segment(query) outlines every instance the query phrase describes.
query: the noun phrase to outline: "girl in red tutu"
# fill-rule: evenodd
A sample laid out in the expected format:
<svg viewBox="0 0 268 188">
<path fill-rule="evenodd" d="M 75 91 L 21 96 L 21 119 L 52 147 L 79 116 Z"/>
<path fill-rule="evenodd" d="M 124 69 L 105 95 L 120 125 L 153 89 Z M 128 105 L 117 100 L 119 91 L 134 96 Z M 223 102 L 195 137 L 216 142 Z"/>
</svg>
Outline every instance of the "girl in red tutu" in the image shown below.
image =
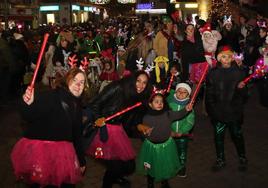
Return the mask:
<svg viewBox="0 0 268 188">
<path fill-rule="evenodd" d="M 35 94 L 34 89 L 28 88 L 23 96 L 23 102 L 21 110 L 22 116 L 25 120 L 29 122 L 29 126 L 24 133 L 24 136 L 15 145 L 11 154 L 11 158 L 14 170 L 17 180 L 21 180 L 33 187 L 75 187 L 75 184 L 81 179 L 85 169 L 85 161 L 81 145 L 81 139 L 82 111 L 79 99 L 87 84 L 86 77 L 83 71 L 77 68 L 73 68 L 68 72 L 63 80 L 59 83 L 57 88 L 40 94 Z"/>
<path fill-rule="evenodd" d="M 135 167 L 135 153 L 130 141 L 122 125 L 127 119 L 129 115 L 119 116 L 104 123 L 105 119 L 102 117 L 107 117 L 139 102 L 149 98 L 150 94 L 150 89 L 149 78 L 146 72 L 140 71 L 130 76 L 113 82 L 104 88 L 100 94 L 93 99 L 89 105 L 89 107 L 93 113 L 94 119 L 96 119 L 96 125 L 100 126 L 99 130 L 86 152 L 89 155 L 103 160 L 106 166 L 106 171 L 103 180 L 102 188 L 111 188 L 116 183 L 126 187 L 130 186 L 130 182 L 122 177 L 134 173 Z"/>
</svg>

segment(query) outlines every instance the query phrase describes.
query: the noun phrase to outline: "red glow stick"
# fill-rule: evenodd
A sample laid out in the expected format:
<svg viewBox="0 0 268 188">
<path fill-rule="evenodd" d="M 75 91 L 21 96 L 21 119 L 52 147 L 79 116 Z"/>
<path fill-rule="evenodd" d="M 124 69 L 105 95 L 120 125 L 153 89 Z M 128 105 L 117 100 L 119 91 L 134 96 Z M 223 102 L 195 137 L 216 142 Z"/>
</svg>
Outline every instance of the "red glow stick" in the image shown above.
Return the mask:
<svg viewBox="0 0 268 188">
<path fill-rule="evenodd" d="M 204 80 L 208 70 L 209 66 L 208 62 L 205 67 L 202 75 L 193 94 L 192 96 L 189 104 L 193 105 L 197 96 L 198 93 L 201 87 L 201 85 Z"/>
<path fill-rule="evenodd" d="M 41 62 L 45 47 L 48 40 L 49 35 L 47 32 L 44 36 L 44 39 L 42 44 L 41 49 L 39 53 L 38 59 L 36 65 L 36 67 L 34 71 L 33 77 L 31 82 L 30 87 L 32 90 L 34 87 L 35 82 L 37 74 L 37 73 L 39 69 Z"/>
<path fill-rule="evenodd" d="M 122 114 L 126 113 L 126 112 L 131 110 L 142 105 L 142 102 L 139 102 L 134 105 L 129 107 L 126 107 L 128 108 L 121 110 L 123 111 L 117 112 L 117 113 L 110 116 L 106 118 L 105 117 L 105 121 L 108 121 Z"/>
<path fill-rule="evenodd" d="M 253 73 L 249 76 L 243 80 L 244 84 L 247 84 L 250 80 L 256 76 L 263 76 L 264 74 L 264 70 L 265 72 L 266 65 L 263 65 L 263 66 L 255 70 L 254 73 Z"/>
<path fill-rule="evenodd" d="M 244 84 L 246 84 L 256 75 L 254 73 L 252 74 L 243 80 Z"/>
<path fill-rule="evenodd" d="M 172 75 L 170 79 L 169 84 L 167 89 L 167 93 L 169 93 L 171 88 L 171 85 L 174 79 L 174 75 Z"/>
</svg>

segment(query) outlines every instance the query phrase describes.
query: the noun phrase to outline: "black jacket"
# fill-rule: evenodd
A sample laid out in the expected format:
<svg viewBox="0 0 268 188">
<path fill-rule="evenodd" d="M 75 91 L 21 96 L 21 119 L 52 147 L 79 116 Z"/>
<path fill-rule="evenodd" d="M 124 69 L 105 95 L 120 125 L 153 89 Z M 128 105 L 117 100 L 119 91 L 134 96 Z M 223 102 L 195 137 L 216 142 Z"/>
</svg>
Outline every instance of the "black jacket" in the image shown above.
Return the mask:
<svg viewBox="0 0 268 188">
<path fill-rule="evenodd" d="M 237 121 L 242 122 L 243 118 L 243 105 L 245 101 L 247 95 L 247 91 L 246 87 L 242 89 L 237 88 L 239 82 L 240 82 L 244 79 L 245 75 L 244 71 L 240 70 L 237 66 L 231 66 L 230 68 L 226 68 L 218 67 L 211 69 L 207 77 L 206 88 L 206 105 L 207 111 L 212 120 L 222 122 L 228 122 Z"/>
<path fill-rule="evenodd" d="M 204 54 L 205 56 L 203 45 L 200 34 L 195 34 L 195 43 L 193 43 L 186 39 L 182 42 L 181 57 L 182 69 L 182 77 L 183 81 L 184 81 L 188 80 L 189 74 L 188 75 L 189 69 L 189 64 L 191 64 L 205 62 L 206 60 Z"/>
<path fill-rule="evenodd" d="M 22 101 L 21 110 L 22 117 L 29 122 L 29 126 L 24 133 L 24 137 L 31 139 L 45 140 L 52 141 L 68 141 L 73 143 L 81 166 L 84 166 L 86 162 L 82 150 L 82 143 L 81 139 L 82 137 L 82 109 L 78 99 L 69 92 L 63 89 L 58 89 L 49 91 L 35 95 L 34 102 L 29 106 Z M 62 102 L 63 102 L 67 110 L 65 111 L 63 107 Z"/>
</svg>

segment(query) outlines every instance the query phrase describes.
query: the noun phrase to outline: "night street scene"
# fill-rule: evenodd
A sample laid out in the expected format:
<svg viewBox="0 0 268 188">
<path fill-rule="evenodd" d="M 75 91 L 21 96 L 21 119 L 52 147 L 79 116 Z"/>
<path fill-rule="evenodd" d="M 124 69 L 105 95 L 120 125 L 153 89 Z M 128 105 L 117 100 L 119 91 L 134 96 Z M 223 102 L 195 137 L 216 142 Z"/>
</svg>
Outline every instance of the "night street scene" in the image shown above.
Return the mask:
<svg viewBox="0 0 268 188">
<path fill-rule="evenodd" d="M 268 1 L 263 0 L 16 0 L 1 0 L 0 5 L 0 153 L 0 188 L 200 188 L 265 188 L 268 184 Z"/>
</svg>

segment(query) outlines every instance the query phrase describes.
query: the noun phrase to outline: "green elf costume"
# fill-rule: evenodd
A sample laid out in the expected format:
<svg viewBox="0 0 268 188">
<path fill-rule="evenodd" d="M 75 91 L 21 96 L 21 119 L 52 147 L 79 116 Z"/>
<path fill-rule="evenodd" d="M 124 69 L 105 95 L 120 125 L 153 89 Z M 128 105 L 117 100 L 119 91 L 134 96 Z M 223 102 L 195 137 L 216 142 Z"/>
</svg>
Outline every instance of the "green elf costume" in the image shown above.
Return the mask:
<svg viewBox="0 0 268 188">
<path fill-rule="evenodd" d="M 195 121 L 195 115 L 194 111 L 193 111 L 183 118 L 184 119 L 178 120 L 173 122 L 171 126 L 173 133 L 172 135 L 174 139 L 177 146 L 177 149 L 181 166 L 179 173 L 178 171 L 178 176 L 182 177 L 186 177 L 186 169 L 187 151 L 189 139 L 189 133 L 193 128 Z M 189 85 L 185 83 L 180 83 L 176 85 L 176 90 L 171 90 L 171 91 L 167 99 L 167 101 L 171 110 L 175 111 L 179 111 L 184 108 L 189 102 L 189 97 L 191 93 L 191 89 Z M 181 88 L 185 88 L 184 89 L 183 93 L 187 91 L 181 99 L 177 98 L 176 94 L 177 92 L 181 92 Z"/>
</svg>

